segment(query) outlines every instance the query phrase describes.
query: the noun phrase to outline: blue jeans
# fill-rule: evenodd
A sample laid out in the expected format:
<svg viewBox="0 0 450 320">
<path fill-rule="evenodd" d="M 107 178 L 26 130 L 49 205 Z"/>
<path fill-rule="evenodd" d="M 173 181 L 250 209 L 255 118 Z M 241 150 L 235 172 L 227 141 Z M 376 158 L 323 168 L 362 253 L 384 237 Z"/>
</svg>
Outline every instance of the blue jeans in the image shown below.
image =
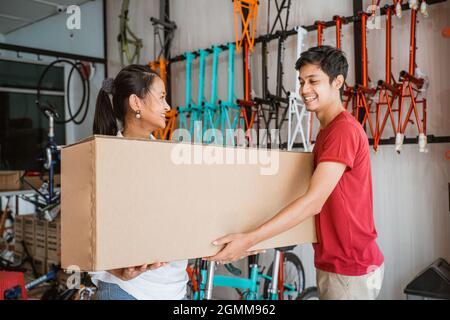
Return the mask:
<svg viewBox="0 0 450 320">
<path fill-rule="evenodd" d="M 116 284 L 99 281 L 97 286 L 98 288 L 96 295 L 96 300 L 136 300 L 136 299 L 121 288 Z"/>
<path fill-rule="evenodd" d="M 138 300 L 129 294 L 121 288 L 116 284 L 114 284 L 106 282 L 98 281 L 97 287 L 98 287 L 96 294 L 96 300 Z M 180 300 L 188 300 L 187 295 Z"/>
</svg>

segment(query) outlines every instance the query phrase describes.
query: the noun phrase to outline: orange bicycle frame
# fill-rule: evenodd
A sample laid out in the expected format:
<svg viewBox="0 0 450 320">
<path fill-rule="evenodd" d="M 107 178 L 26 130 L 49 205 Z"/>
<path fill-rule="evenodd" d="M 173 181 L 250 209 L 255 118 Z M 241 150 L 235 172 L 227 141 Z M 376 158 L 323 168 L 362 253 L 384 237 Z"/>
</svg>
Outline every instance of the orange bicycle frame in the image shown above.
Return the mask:
<svg viewBox="0 0 450 320">
<path fill-rule="evenodd" d="M 417 14 L 417 10 L 411 8 L 410 44 L 409 53 L 409 65 L 408 72 L 404 71 L 400 71 L 401 92 L 398 115 L 398 132 L 402 140 L 404 136 L 407 127 L 410 122 L 411 113 L 414 112 L 414 114 L 419 135 L 419 147 L 422 148 L 420 142 L 421 136 L 426 139 L 426 98 L 418 99 L 421 90 L 425 83 L 424 79 L 415 76 L 416 60 L 416 36 Z M 410 98 L 410 104 L 405 119 L 403 120 L 404 99 L 408 97 Z M 422 103 L 422 119 L 420 119 L 417 105 Z M 397 144 L 401 145 L 403 141 L 401 141 Z M 401 148 L 397 148 L 398 153 Z"/>
<path fill-rule="evenodd" d="M 379 101 L 376 107 L 376 115 L 375 134 L 373 146 L 375 152 L 377 149 L 388 119 L 391 120 L 394 136 L 396 135 L 397 131 L 393 114 L 393 106 L 395 99 L 401 95 L 401 92 L 396 83 L 391 83 L 392 74 L 391 67 L 391 37 L 392 23 L 393 7 L 391 6 L 386 7 L 386 54 L 385 61 L 386 67 L 385 76 L 385 80 L 379 80 L 378 84 L 379 94 Z M 386 104 L 387 108 L 383 119 L 381 122 L 381 106 Z"/>
<path fill-rule="evenodd" d="M 248 43 L 248 48 L 251 52 L 254 46 L 256 29 L 256 20 L 258 9 L 258 0 L 234 0 L 234 10 L 235 14 L 234 16 L 236 39 L 236 48 L 237 52 L 240 52 L 240 49 L 243 43 Z M 242 31 L 243 32 L 239 33 L 239 21 L 242 25 Z"/>
</svg>

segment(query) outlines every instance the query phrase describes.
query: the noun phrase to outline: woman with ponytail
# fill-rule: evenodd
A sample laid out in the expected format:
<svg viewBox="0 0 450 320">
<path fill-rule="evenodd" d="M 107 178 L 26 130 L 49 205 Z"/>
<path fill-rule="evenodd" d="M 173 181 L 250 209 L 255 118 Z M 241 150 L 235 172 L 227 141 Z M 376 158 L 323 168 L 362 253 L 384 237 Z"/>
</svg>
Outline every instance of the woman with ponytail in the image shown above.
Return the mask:
<svg viewBox="0 0 450 320">
<path fill-rule="evenodd" d="M 151 134 L 154 130 L 164 128 L 166 124 L 165 113 L 171 110 L 165 99 L 166 95 L 164 83 L 158 75 L 147 66 L 139 65 L 130 65 L 121 70 L 115 79 L 105 79 L 97 98 L 93 129 L 94 134 L 109 135 L 131 138 L 138 138 L 155 139 Z M 162 299 L 173 300 L 184 299 L 186 292 L 186 285 L 188 278 L 186 271 L 187 261 L 180 261 L 169 263 L 160 263 L 91 273 L 92 282 L 98 287 L 97 300 L 139 300 Z"/>
</svg>

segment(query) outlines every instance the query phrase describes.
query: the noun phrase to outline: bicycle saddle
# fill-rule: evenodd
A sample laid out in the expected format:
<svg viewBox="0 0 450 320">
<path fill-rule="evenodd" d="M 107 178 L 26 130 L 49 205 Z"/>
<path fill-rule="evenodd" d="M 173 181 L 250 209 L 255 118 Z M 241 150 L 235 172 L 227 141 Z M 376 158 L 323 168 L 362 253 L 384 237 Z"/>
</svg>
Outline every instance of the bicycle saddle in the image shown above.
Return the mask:
<svg viewBox="0 0 450 320">
<path fill-rule="evenodd" d="M 60 118 L 59 117 L 59 115 L 55 107 L 48 103 L 42 103 L 38 101 L 36 102 L 40 110 L 48 117 L 50 117 L 50 116 L 56 119 Z"/>
<path fill-rule="evenodd" d="M 282 252 L 285 252 L 293 250 L 296 246 L 297 245 L 292 245 L 294 246 L 289 246 L 277 248 L 275 249 Z"/>
</svg>

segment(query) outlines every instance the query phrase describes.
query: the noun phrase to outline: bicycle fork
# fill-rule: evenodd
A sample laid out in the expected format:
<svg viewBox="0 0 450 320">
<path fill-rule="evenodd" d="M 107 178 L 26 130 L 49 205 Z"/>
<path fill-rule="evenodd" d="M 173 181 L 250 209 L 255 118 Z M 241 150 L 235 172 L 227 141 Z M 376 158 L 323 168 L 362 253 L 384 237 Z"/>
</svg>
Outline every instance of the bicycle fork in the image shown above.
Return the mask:
<svg viewBox="0 0 450 320">
<path fill-rule="evenodd" d="M 278 284 L 280 272 L 280 266 L 282 262 L 282 261 L 279 260 L 282 258 L 281 252 L 279 250 L 275 250 L 274 265 L 271 284 L 270 285 L 268 295 L 269 296 L 271 300 L 276 300 L 278 297 Z"/>
<path fill-rule="evenodd" d="M 207 272 L 206 285 L 205 291 L 205 295 L 204 299 L 207 300 L 212 300 L 213 288 L 213 283 L 215 271 L 215 263 L 214 261 L 210 261 L 208 264 Z"/>
</svg>

